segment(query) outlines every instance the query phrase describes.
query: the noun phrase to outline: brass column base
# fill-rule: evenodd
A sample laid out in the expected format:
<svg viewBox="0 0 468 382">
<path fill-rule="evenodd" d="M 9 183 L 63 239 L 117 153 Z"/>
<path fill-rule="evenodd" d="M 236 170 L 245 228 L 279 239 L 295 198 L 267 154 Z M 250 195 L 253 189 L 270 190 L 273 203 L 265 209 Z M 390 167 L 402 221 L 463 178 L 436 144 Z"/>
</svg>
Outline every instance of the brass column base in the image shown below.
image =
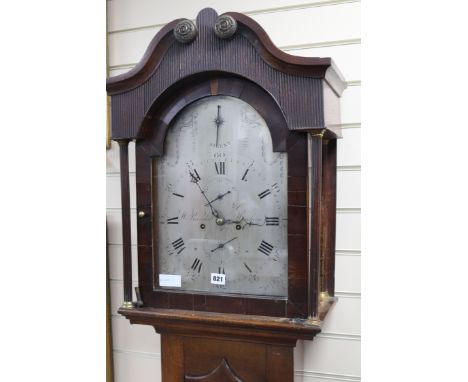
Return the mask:
<svg viewBox="0 0 468 382">
<path fill-rule="evenodd" d="M 319 300 L 321 302 L 326 302 L 328 301 L 330 297 L 328 291 L 322 291 L 321 293 L 320 291 Z"/>
<path fill-rule="evenodd" d="M 134 306 L 133 302 L 129 301 L 124 301 L 122 305 L 122 308 L 127 309 L 133 309 L 134 307 Z"/>
</svg>

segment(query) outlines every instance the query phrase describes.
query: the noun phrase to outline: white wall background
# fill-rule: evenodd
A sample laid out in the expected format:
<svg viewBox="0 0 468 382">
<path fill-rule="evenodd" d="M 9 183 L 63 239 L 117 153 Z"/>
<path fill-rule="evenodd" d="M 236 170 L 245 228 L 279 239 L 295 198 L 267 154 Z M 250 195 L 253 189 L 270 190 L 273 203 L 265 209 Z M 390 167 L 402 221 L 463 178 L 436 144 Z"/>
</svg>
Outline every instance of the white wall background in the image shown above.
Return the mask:
<svg viewBox="0 0 468 382">
<path fill-rule="evenodd" d="M 338 142 L 338 180 L 336 262 L 336 294 L 340 301 L 328 317 L 322 333 L 312 342 L 299 341 L 295 351 L 295 382 L 360 381 L 360 308 L 361 304 L 360 281 L 361 254 L 360 249 L 360 180 L 361 176 L 360 147 L 360 47 L 360 2 L 355 0 L 334 0 L 326 1 L 310 0 L 306 3 L 296 0 L 239 0 L 232 2 L 217 0 L 189 0 L 174 2 L 151 0 L 107 0 L 110 77 L 129 70 L 139 61 L 151 39 L 162 26 L 175 18 L 183 17 L 194 19 L 200 9 L 209 6 L 217 10 L 218 14 L 228 11 L 244 12 L 259 22 L 279 48 L 294 55 L 332 57 L 344 75 L 348 85 L 342 98 L 343 139 Z M 117 143 L 107 153 L 107 217 L 109 228 L 112 319 L 115 375 L 116 382 L 150 382 L 160 381 L 160 352 L 159 335 L 149 326 L 131 325 L 116 312 L 123 300 L 120 193 L 119 180 L 119 160 Z M 132 221 L 133 239 L 135 244 L 135 222 L 134 161 L 130 165 Z M 134 264 L 136 264 L 136 245 L 132 247 Z M 133 279 L 136 285 L 137 274 L 135 265 Z M 130 151 L 131 158 L 134 150 L 132 145 Z"/>
</svg>

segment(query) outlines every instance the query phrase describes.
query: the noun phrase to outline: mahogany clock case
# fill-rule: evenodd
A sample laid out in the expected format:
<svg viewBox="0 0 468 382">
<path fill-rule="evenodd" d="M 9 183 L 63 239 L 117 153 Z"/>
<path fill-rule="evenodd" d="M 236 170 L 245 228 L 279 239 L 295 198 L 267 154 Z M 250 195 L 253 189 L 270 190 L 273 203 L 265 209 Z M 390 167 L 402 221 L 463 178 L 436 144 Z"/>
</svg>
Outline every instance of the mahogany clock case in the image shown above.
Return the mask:
<svg viewBox="0 0 468 382">
<path fill-rule="evenodd" d="M 209 72 L 204 75 L 205 79 L 199 78 L 185 80 L 183 85 L 178 85 L 163 94 L 164 105 L 157 105 L 150 109 L 143 124 L 144 134 L 136 144 L 136 175 L 138 202 L 138 211 L 145 211 L 145 217 L 138 220 L 139 276 L 140 291 L 145 305 L 159 308 L 182 309 L 230 313 L 296 317 L 302 316 L 307 300 L 307 163 L 307 136 L 302 133 L 289 131 L 283 114 L 272 98 L 260 87 L 247 80 L 237 77 Z M 285 151 L 288 155 L 288 300 L 196 293 L 184 293 L 161 290 L 158 283 L 157 224 L 152 224 L 156 221 L 155 211 L 157 206 L 152 205 L 151 192 L 152 185 L 151 171 L 153 167 L 153 181 L 156 182 L 155 166 L 151 166 L 152 157 L 163 152 L 163 143 L 170 120 L 187 105 L 199 99 L 212 95 L 224 95 L 236 97 L 253 106 L 266 121 L 272 136 L 274 151 Z"/>
<path fill-rule="evenodd" d="M 340 137 L 339 120 L 339 98 L 346 85 L 329 58 L 308 58 L 291 56 L 276 48 L 261 27 L 249 17 L 236 13 L 227 13 L 237 21 L 237 32 L 229 39 L 219 39 L 212 30 L 218 16 L 213 9 L 203 9 L 196 19 L 198 34 L 193 42 L 182 44 L 175 40 L 173 29 L 180 19 L 169 23 L 152 40 L 141 62 L 132 70 L 122 75 L 108 79 L 107 88 L 111 96 L 112 138 L 120 143 L 124 162 L 128 141 L 136 139 L 136 164 L 137 210 L 141 215 L 137 222 L 138 262 L 139 285 L 144 306 L 149 309 L 177 309 L 189 311 L 228 313 L 295 318 L 310 317 L 310 300 L 317 302 L 320 292 L 327 291 L 330 296 L 334 296 L 334 265 L 336 197 L 336 138 Z M 266 121 L 272 137 L 274 151 L 286 152 L 288 157 L 288 298 L 282 299 L 173 292 L 158 288 L 157 224 L 153 224 L 152 184 L 156 176 L 151 162 L 163 154 L 165 136 L 171 121 L 184 107 L 197 100 L 211 95 L 226 95 L 236 97 L 250 104 Z M 128 181 L 128 164 L 122 163 L 122 197 L 123 229 L 129 230 Z M 124 283 L 126 290 L 126 301 L 131 290 L 130 235 L 124 233 Z M 320 137 L 311 142 L 310 133 Z M 318 159 L 311 162 L 312 150 Z M 311 180 L 311 174 L 319 178 Z"/>
</svg>

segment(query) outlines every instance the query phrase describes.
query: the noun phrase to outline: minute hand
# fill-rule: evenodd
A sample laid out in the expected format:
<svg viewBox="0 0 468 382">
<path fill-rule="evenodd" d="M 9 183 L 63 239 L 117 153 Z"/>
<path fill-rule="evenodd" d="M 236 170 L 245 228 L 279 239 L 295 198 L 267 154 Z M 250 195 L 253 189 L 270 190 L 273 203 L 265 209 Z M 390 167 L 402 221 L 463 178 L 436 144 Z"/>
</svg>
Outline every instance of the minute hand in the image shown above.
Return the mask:
<svg viewBox="0 0 468 382">
<path fill-rule="evenodd" d="M 201 193 L 207 202 L 207 204 L 210 207 L 212 215 L 217 218 L 220 216 L 216 209 L 214 208 L 203 190 L 200 186 L 198 182 L 198 180 L 189 170 L 189 173 L 192 179 L 193 183 L 195 183 L 199 189 Z"/>
</svg>

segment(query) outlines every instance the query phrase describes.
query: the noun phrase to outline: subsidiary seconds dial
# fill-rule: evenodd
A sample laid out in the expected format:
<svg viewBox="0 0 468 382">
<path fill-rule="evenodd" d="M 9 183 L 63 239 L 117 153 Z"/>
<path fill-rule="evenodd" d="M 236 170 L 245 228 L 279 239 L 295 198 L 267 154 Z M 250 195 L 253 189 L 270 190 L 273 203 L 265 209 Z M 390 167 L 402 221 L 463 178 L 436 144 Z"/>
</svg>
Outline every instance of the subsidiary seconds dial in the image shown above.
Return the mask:
<svg viewBox="0 0 468 382">
<path fill-rule="evenodd" d="M 166 138 L 164 156 L 154 160 L 156 177 L 153 186 L 153 197 L 157 198 L 158 210 L 154 212 L 158 227 L 157 244 L 158 268 L 155 272 L 180 280 L 180 286 L 160 284 L 160 288 L 175 288 L 186 291 L 287 297 L 287 154 L 273 152 L 269 129 L 262 117 L 248 104 L 234 97 L 222 96 L 212 96 L 200 100 L 186 107 L 175 119 L 170 127 Z"/>
</svg>

